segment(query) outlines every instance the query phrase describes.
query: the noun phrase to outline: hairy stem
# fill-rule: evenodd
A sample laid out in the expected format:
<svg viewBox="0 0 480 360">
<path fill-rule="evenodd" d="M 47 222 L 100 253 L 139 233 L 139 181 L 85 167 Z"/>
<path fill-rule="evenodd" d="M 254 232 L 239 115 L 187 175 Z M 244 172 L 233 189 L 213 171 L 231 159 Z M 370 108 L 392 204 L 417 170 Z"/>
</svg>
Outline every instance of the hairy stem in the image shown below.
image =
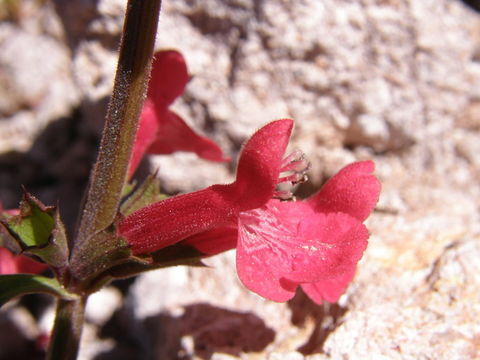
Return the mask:
<svg viewBox="0 0 480 360">
<path fill-rule="evenodd" d="M 90 182 L 73 252 L 96 233 L 111 225 L 117 213 L 123 187 L 127 179 L 127 171 L 138 124 L 138 120 L 145 96 L 153 51 L 161 0 L 129 0 L 127 5 L 126 14 L 119 54 L 119 58 L 112 97 L 110 101 L 100 147 L 96 163 L 91 175 Z"/>
<path fill-rule="evenodd" d="M 56 312 L 56 316 L 52 332 L 47 356 L 47 360 L 75 360 L 77 356 L 80 342 L 84 319 L 84 315 L 87 298 L 86 296 L 75 300 L 58 299 Z"/>
</svg>

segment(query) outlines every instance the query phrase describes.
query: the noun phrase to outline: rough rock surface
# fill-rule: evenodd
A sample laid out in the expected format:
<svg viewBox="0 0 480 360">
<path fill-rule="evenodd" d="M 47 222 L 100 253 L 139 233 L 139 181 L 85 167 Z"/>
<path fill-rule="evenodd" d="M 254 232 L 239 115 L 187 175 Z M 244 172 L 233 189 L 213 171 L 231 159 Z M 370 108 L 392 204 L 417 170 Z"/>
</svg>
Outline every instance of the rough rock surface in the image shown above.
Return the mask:
<svg viewBox="0 0 480 360">
<path fill-rule="evenodd" d="M 302 148 L 312 163 L 310 182 L 298 190 L 302 197 L 311 193 L 342 166 L 357 159 L 375 159 L 383 193 L 375 212 L 367 222 L 372 237 L 355 279 L 338 304 L 313 305 L 302 293 L 286 304 L 271 303 L 243 289 L 234 272 L 234 251 L 211 259 L 207 269 L 176 268 L 149 273 L 127 283 L 120 283 L 125 303 L 109 320 L 94 316 L 82 349 L 82 358 L 229 359 L 471 359 L 480 358 L 480 244 L 480 16 L 457 0 L 363 0 L 359 1 L 215 0 L 164 0 L 158 35 L 157 48 L 177 48 L 185 54 L 192 78 L 182 99 L 173 107 L 199 130 L 217 141 L 234 158 L 245 138 L 261 125 L 276 118 L 291 117 L 297 121 L 292 146 Z M 58 0 L 53 3 L 21 1 L 21 11 L 0 22 L 0 200 L 12 207 L 18 199 L 18 182 L 26 183 L 37 196 L 53 204 L 57 196 L 78 200 L 79 186 L 85 182 L 113 78 L 124 0 L 104 0 Z M 187 153 L 155 158 L 150 166 L 157 167 L 166 192 L 189 191 L 232 179 L 234 168 L 202 161 Z M 0 324 L 15 324 L 12 307 L 0 314 Z"/>
</svg>

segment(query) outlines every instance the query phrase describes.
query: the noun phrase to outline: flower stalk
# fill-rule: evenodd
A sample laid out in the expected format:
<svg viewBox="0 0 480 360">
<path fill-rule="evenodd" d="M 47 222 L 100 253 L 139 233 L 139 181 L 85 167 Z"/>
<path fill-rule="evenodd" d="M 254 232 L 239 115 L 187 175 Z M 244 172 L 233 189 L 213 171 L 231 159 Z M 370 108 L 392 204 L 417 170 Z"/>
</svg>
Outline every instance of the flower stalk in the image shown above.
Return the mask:
<svg viewBox="0 0 480 360">
<path fill-rule="evenodd" d="M 138 124 L 138 120 L 145 96 L 153 51 L 161 0 L 128 0 L 122 40 L 120 45 L 119 58 L 112 97 L 110 101 L 98 156 L 92 173 L 84 207 L 74 247 L 74 252 L 95 234 L 111 225 L 117 213 L 123 188 L 126 181 L 129 162 Z"/>
<path fill-rule="evenodd" d="M 75 360 L 77 357 L 83 325 L 84 319 L 85 308 L 87 300 L 87 295 L 74 300 L 58 299 L 56 311 L 56 316 L 47 355 L 47 360 L 55 360 L 59 359 L 66 360 Z"/>
</svg>

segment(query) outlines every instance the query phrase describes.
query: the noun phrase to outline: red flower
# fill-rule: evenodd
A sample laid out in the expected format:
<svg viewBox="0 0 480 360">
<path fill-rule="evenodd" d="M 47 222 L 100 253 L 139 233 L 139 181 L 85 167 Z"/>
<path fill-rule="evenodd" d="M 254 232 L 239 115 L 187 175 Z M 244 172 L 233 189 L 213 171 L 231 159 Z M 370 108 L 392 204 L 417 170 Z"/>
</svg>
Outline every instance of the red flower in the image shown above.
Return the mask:
<svg viewBox="0 0 480 360">
<path fill-rule="evenodd" d="M 24 255 L 15 256 L 8 249 L 0 247 L 0 274 L 14 274 L 21 273 L 34 274 L 38 274 L 44 271 L 47 267 L 47 265 L 36 261 Z"/>
<path fill-rule="evenodd" d="M 366 247 L 369 234 L 363 222 L 373 209 L 378 199 L 380 184 L 373 174 L 374 164 L 370 161 L 354 163 L 343 169 L 326 184 L 318 193 L 303 201 L 281 201 L 272 198 L 283 193 L 275 191 L 277 183 L 296 181 L 302 174 L 302 161 L 294 157 L 282 159 L 293 125 L 293 120 L 280 120 L 271 123 L 261 129 L 246 143 L 239 160 L 236 181 L 229 185 L 215 185 L 203 190 L 174 197 L 139 210 L 126 218 L 119 224 L 119 234 L 129 242 L 135 254 L 149 253 L 181 241 L 210 256 L 237 246 L 237 269 L 239 277 L 246 287 L 262 296 L 275 301 L 286 301 L 293 296 L 298 285 L 316 302 L 320 304 L 323 300 L 336 301 L 353 277 L 356 265 Z M 279 177 L 285 172 L 294 172 L 291 176 Z"/>
<path fill-rule="evenodd" d="M 275 188 L 281 168 L 281 163 L 293 125 L 293 120 L 278 120 L 263 127 L 245 144 L 240 157 L 237 170 L 237 178 L 234 183 L 226 185 L 214 185 L 202 190 L 173 197 L 150 205 L 141 209 L 126 217 L 119 225 L 118 229 L 119 235 L 126 238 L 131 247 L 134 254 L 140 254 L 149 253 L 210 230 L 216 232 L 223 227 L 235 227 L 237 223 L 240 212 L 261 207 L 271 199 L 275 192 Z"/>
<path fill-rule="evenodd" d="M 211 140 L 195 133 L 185 122 L 181 117 L 168 109 L 169 105 L 182 94 L 189 78 L 185 61 L 182 55 L 176 51 L 160 51 L 155 54 L 152 65 L 152 69 L 147 96 L 142 112 L 130 163 L 129 175 L 133 174 L 145 154 L 170 154 L 177 151 L 187 151 L 196 153 L 199 157 L 213 161 L 230 161 L 223 154 L 220 148 Z"/>
<path fill-rule="evenodd" d="M 267 298 L 277 301 L 285 301 L 292 298 L 299 284 L 314 302 L 320 303 L 324 300 L 336 302 L 354 276 L 356 265 L 367 245 L 368 231 L 362 223 L 373 209 L 378 199 L 380 184 L 372 174 L 375 165 L 370 161 L 353 163 L 344 168 L 327 183 L 318 193 L 303 201 L 291 202 L 269 201 L 264 207 L 242 213 L 239 218 L 239 234 L 237 248 L 237 269 L 240 279 L 247 288 Z"/>
</svg>

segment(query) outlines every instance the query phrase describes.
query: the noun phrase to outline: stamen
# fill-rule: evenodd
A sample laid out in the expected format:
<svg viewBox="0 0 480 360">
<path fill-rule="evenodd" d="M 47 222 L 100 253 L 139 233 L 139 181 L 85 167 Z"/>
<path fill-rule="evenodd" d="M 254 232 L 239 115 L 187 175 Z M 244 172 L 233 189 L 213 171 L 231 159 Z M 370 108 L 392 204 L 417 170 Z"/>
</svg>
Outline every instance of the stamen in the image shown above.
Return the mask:
<svg viewBox="0 0 480 360">
<path fill-rule="evenodd" d="M 280 190 L 275 192 L 273 197 L 276 199 L 284 201 L 288 201 L 296 199 L 295 198 L 290 190 Z"/>
<path fill-rule="evenodd" d="M 295 149 L 294 151 L 285 158 L 284 158 L 282 162 L 282 166 L 280 172 L 286 172 L 290 171 L 299 172 L 305 172 L 309 169 L 310 163 L 306 159 L 305 154 L 298 149 Z"/>
<path fill-rule="evenodd" d="M 279 178 L 278 183 L 290 182 L 293 186 L 294 185 L 305 182 L 308 180 L 308 176 L 306 174 L 302 173 L 293 173 L 293 174 Z"/>
<path fill-rule="evenodd" d="M 310 164 L 303 153 L 299 149 L 295 149 L 293 152 L 283 159 L 279 178 L 277 182 L 277 190 L 274 194 L 274 198 L 277 198 L 281 200 L 289 200 L 293 199 L 293 187 L 298 184 L 307 181 L 308 179 L 306 172 L 309 170 Z"/>
</svg>

